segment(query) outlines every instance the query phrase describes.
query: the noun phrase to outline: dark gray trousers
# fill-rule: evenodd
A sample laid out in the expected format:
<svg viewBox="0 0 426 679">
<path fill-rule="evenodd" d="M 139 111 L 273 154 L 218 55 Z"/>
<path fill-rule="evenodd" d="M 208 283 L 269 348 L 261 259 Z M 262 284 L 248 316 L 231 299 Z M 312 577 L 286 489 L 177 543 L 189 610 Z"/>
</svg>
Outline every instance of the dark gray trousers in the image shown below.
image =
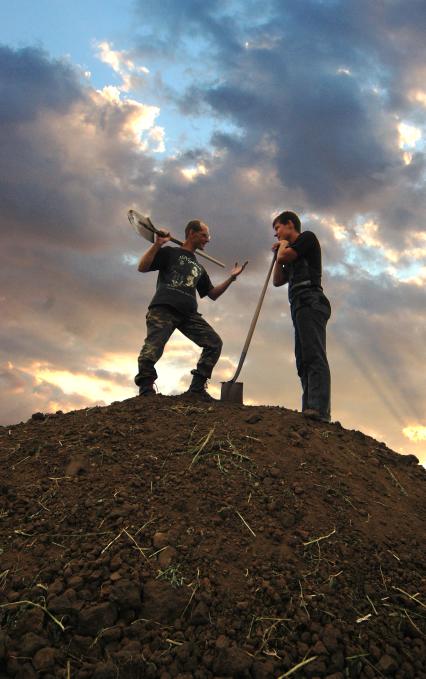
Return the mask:
<svg viewBox="0 0 426 679">
<path fill-rule="evenodd" d="M 331 400 L 330 396 L 331 386 L 330 371 L 326 353 L 326 326 L 331 314 L 330 302 L 321 291 L 303 291 L 291 303 L 291 314 L 295 332 L 295 351 L 297 371 L 302 385 L 302 410 L 313 409 L 318 410 L 321 416 L 329 420 L 331 415 Z"/>
</svg>

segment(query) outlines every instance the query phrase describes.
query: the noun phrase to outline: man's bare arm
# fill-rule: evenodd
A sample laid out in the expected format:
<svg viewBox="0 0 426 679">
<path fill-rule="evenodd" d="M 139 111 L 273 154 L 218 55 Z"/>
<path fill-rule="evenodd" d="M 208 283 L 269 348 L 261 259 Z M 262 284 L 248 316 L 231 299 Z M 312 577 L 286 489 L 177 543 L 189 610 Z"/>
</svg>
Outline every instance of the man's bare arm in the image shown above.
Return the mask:
<svg viewBox="0 0 426 679">
<path fill-rule="evenodd" d="M 289 245 L 287 241 L 280 241 L 277 256 L 277 263 L 282 265 L 290 263 L 296 260 L 298 256 L 297 252 Z"/>
<path fill-rule="evenodd" d="M 287 283 L 289 279 L 288 272 L 284 269 L 282 264 L 276 262 L 274 267 L 273 274 L 273 284 L 275 287 L 279 287 Z"/>
<path fill-rule="evenodd" d="M 237 279 L 231 276 L 221 283 L 212 288 L 208 293 L 208 297 L 214 301 L 224 293 L 231 284 L 231 283 Z"/>
<path fill-rule="evenodd" d="M 281 240 L 273 244 L 272 250 L 277 252 L 276 262 L 273 273 L 273 286 L 279 287 L 289 282 L 288 273 L 283 267 L 283 265 L 290 263 L 296 260 L 298 256 L 295 250 L 291 248 L 287 240 Z"/>
<path fill-rule="evenodd" d="M 248 262 L 247 261 L 242 265 L 238 265 L 238 262 L 236 262 L 234 267 L 231 272 L 230 276 L 224 281 L 211 289 L 208 294 L 208 297 L 214 301 L 224 293 L 231 284 L 244 270 Z"/>
<path fill-rule="evenodd" d="M 169 233 L 166 237 L 156 236 L 156 240 L 153 244 L 144 254 L 140 259 L 138 266 L 138 272 L 146 272 L 150 271 L 150 268 L 156 255 L 163 245 L 171 239 Z"/>
</svg>

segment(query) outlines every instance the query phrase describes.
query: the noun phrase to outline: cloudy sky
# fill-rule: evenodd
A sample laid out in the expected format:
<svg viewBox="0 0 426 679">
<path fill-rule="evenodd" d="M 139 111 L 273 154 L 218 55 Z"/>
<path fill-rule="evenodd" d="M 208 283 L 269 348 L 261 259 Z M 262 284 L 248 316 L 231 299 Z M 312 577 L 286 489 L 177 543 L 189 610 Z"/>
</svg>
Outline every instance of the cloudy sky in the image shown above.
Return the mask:
<svg viewBox="0 0 426 679">
<path fill-rule="evenodd" d="M 125 212 L 132 206 L 180 236 L 188 219 L 203 218 L 211 227 L 210 253 L 230 265 L 237 259 L 251 261 L 243 277 L 216 303 L 203 299 L 199 309 L 224 338 L 224 353 L 213 377 L 211 392 L 218 395 L 221 380 L 229 379 L 238 359 L 271 257 L 271 218 L 285 208 L 299 212 L 304 228 L 315 231 L 323 247 L 324 287 L 334 309 L 328 332 L 328 349 L 333 381 L 333 417 L 349 428 L 363 430 L 402 452 L 413 452 L 426 463 L 425 314 L 426 254 L 425 207 L 426 17 L 423 0 L 209 0 L 115 0 L 101 1 L 18 0 L 2 5 L 0 27 L 0 425 L 27 419 L 35 411 L 69 410 L 133 396 L 137 355 L 145 335 L 145 310 L 155 287 L 155 275 L 137 274 L 135 263 L 147 245 L 130 229 Z M 294 363 L 293 335 L 285 288 L 270 288 L 242 376 L 246 402 L 300 408 L 300 390 Z M 198 351 L 177 332 L 158 367 L 161 392 L 176 393 L 185 388 Z M 215 283 L 227 274 L 213 265 L 206 267 Z"/>
</svg>

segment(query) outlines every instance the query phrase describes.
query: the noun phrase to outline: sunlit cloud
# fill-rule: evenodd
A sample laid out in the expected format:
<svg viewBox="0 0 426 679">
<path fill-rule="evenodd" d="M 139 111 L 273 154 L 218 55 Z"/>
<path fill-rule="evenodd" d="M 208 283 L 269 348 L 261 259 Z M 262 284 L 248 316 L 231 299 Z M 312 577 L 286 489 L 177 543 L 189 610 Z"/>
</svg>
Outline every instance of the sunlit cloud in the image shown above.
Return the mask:
<svg viewBox="0 0 426 679">
<path fill-rule="evenodd" d="M 195 180 L 199 175 L 203 176 L 207 174 L 207 167 L 202 163 L 200 163 L 195 166 L 191 166 L 186 168 L 181 169 L 181 173 L 187 180 L 191 182 Z"/>
<path fill-rule="evenodd" d="M 422 288 L 426 283 L 426 266 L 421 266 L 423 267 L 419 267 L 414 275 L 402 277 L 399 274 L 398 278 L 401 282 L 410 285 L 416 285 Z"/>
<path fill-rule="evenodd" d="M 408 258 L 416 260 L 420 260 L 421 259 L 426 258 L 426 247 L 416 247 L 412 248 L 409 248 L 405 250 L 405 254 Z"/>
<path fill-rule="evenodd" d="M 419 260 L 426 259 L 426 231 L 418 231 L 410 234 L 409 241 L 409 246 L 405 250 L 405 256 L 411 260 Z"/>
<path fill-rule="evenodd" d="M 398 125 L 399 147 L 403 152 L 402 157 L 405 165 L 410 165 L 413 158 L 413 151 L 418 143 L 422 138 L 422 131 L 413 125 L 401 121 Z"/>
<path fill-rule="evenodd" d="M 120 88 L 112 85 L 107 85 L 109 86 L 104 86 L 101 90 L 97 90 L 100 95 L 108 102 L 114 104 L 121 104 L 121 95 Z"/>
<path fill-rule="evenodd" d="M 160 107 L 146 104 L 128 96 L 129 92 L 139 85 L 138 80 L 142 74 L 147 75 L 150 71 L 144 66 L 137 66 L 132 58 L 130 58 L 128 52 L 113 49 L 112 45 L 105 40 L 96 44 L 98 58 L 104 63 L 110 66 L 122 81 L 119 85 L 106 85 L 101 89 L 97 90 L 97 94 L 113 107 L 117 108 L 124 117 L 124 121 L 121 131 L 121 136 L 134 142 L 141 151 L 160 153 L 165 152 L 165 133 L 164 128 L 154 123 L 160 114 Z"/>
<path fill-rule="evenodd" d="M 347 227 L 343 224 L 338 222 L 335 217 L 331 215 L 324 217 L 314 213 L 309 213 L 305 216 L 310 219 L 313 219 L 321 224 L 325 228 L 330 229 L 335 239 L 335 240 L 339 241 L 347 239 L 349 234 Z"/>
<path fill-rule="evenodd" d="M 419 103 L 424 106 L 426 107 L 426 91 L 422 90 L 413 90 L 409 93 L 409 97 L 411 101 Z"/>
<path fill-rule="evenodd" d="M 110 66 L 122 79 L 122 83 L 120 86 L 120 90 L 124 92 L 129 91 L 132 87 L 133 82 L 132 77 L 133 74 L 148 74 L 149 70 L 144 66 L 137 66 L 133 60 L 129 57 L 129 53 L 125 51 L 121 51 L 113 49 L 112 44 L 106 41 L 95 44 L 98 58 L 104 63 Z"/>
<path fill-rule="evenodd" d="M 129 397 L 133 395 L 134 389 L 118 385 L 106 378 L 101 377 L 94 371 L 86 371 L 79 373 L 72 373 L 67 370 L 60 370 L 49 368 L 51 367 L 36 364 L 30 367 L 38 385 L 44 382 L 52 384 L 58 387 L 63 391 L 65 395 L 78 394 L 84 395 L 89 401 L 104 402 L 110 402 L 113 400 L 121 400 Z"/>
<path fill-rule="evenodd" d="M 399 141 L 399 145 L 401 149 L 414 148 L 422 136 L 421 130 L 413 125 L 401 121 L 398 125 Z"/>
<path fill-rule="evenodd" d="M 422 425 L 412 425 L 403 429 L 403 433 L 410 441 L 417 442 L 426 441 L 426 426 Z"/>
<path fill-rule="evenodd" d="M 156 120 L 160 113 L 160 107 L 144 104 L 134 99 L 128 98 L 122 99 L 120 89 L 114 86 L 108 85 L 101 90 L 97 90 L 92 96 L 99 97 L 111 107 L 110 115 L 111 119 L 115 113 L 119 113 L 121 122 L 119 133 L 121 137 L 134 143 L 140 151 L 164 152 L 165 148 L 164 140 L 165 138 L 165 129 L 155 124 Z"/>
<path fill-rule="evenodd" d="M 398 261 L 399 255 L 396 250 L 386 247 L 381 241 L 379 237 L 379 224 L 378 224 L 372 220 L 365 220 L 367 221 L 362 221 L 357 225 L 355 229 L 357 236 L 355 243 L 372 248 L 378 248 L 382 255 L 388 260 L 393 263 Z"/>
</svg>

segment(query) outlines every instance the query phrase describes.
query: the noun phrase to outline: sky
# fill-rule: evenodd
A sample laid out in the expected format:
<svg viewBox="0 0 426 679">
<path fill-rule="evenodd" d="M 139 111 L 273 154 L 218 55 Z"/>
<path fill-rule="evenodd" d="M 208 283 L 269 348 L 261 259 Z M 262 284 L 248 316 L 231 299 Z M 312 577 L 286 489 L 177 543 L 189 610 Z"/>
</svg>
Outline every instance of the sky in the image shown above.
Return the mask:
<svg viewBox="0 0 426 679">
<path fill-rule="evenodd" d="M 0 6 L 0 425 L 26 420 L 34 411 L 52 412 L 109 403 L 136 395 L 134 382 L 137 357 L 145 336 L 145 316 L 157 275 L 137 273 L 137 261 L 148 245 L 128 225 L 127 210 L 134 207 L 180 238 L 189 219 L 199 218 L 209 224 L 212 236 L 208 251 L 231 267 L 236 260 L 250 262 L 245 272 L 218 301 L 201 300 L 200 311 L 224 339 L 223 354 L 213 375 L 210 390 L 216 397 L 235 369 L 269 264 L 273 239 L 272 218 L 286 208 L 301 215 L 303 229 L 315 232 L 322 245 L 325 291 L 333 306 L 327 339 L 332 378 L 332 416 L 348 429 L 362 430 L 401 452 L 414 454 L 426 464 L 425 311 L 426 251 L 425 207 L 426 17 L 423 0 L 261 0 L 162 0 L 116 0 L 102 1 L 18 0 Z M 293 332 L 285 288 L 270 287 L 241 377 L 246 403 L 302 407 L 293 351 Z M 161 393 L 176 394 L 186 389 L 199 351 L 176 331 L 157 367 Z M 215 284 L 228 274 L 213 264 L 205 265 Z"/>
</svg>

